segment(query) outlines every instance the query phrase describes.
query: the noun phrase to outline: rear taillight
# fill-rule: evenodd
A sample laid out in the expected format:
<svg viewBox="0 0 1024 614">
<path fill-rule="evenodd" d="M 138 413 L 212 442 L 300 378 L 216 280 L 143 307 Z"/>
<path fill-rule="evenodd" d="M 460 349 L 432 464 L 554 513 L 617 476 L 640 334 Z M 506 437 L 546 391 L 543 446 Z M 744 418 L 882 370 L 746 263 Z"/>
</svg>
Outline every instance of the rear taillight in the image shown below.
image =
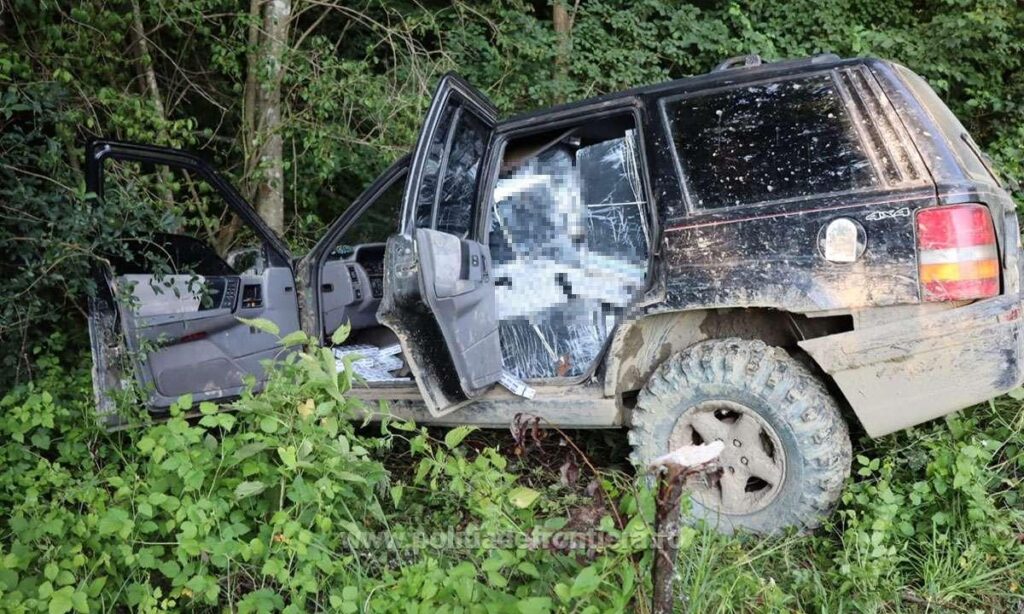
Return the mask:
<svg viewBox="0 0 1024 614">
<path fill-rule="evenodd" d="M 997 245 L 991 217 L 987 208 L 979 204 L 961 204 L 923 209 L 917 213 L 917 228 L 919 256 L 919 273 L 923 299 L 927 301 L 949 301 L 975 299 L 996 296 L 999 291 L 999 263 Z"/>
</svg>

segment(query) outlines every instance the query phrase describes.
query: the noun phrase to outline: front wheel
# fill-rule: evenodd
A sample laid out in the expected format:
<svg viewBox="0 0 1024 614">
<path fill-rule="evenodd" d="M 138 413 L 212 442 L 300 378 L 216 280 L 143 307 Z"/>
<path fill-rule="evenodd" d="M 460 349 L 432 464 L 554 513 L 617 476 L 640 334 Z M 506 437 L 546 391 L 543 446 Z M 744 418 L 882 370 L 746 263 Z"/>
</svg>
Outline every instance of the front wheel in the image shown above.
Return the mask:
<svg viewBox="0 0 1024 614">
<path fill-rule="evenodd" d="M 816 376 L 781 349 L 757 341 L 726 339 L 700 342 L 670 358 L 652 375 L 633 410 L 630 437 L 635 465 L 645 467 L 657 457 L 679 447 L 719 440 L 726 445 L 718 460 L 723 470 L 718 483 L 690 485 L 693 515 L 728 533 L 741 530 L 768 535 L 793 526 L 801 531 L 814 528 L 834 508 L 850 470 L 851 446 L 847 426 L 834 399 Z"/>
</svg>

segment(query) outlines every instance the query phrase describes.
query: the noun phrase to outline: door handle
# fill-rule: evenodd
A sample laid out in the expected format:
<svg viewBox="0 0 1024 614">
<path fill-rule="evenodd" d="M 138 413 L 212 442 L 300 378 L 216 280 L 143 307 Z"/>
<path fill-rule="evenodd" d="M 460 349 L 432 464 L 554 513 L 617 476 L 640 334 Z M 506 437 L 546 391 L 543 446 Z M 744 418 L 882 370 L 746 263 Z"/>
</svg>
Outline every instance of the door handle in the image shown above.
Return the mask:
<svg viewBox="0 0 1024 614">
<path fill-rule="evenodd" d="M 327 293 L 333 292 L 334 288 L 333 284 L 329 283 L 325 283 L 321 285 L 322 292 Z"/>
<path fill-rule="evenodd" d="M 243 287 L 241 304 L 243 308 L 258 308 L 263 306 L 262 290 L 262 286 L 258 284 L 245 284 Z"/>
</svg>

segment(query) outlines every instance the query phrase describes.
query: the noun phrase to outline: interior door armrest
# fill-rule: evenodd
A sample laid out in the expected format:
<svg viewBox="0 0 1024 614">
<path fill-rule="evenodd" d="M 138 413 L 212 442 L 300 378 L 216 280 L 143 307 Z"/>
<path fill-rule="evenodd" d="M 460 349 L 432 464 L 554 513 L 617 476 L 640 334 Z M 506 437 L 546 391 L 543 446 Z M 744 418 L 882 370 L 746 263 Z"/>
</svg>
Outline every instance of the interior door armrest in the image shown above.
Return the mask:
<svg viewBox="0 0 1024 614">
<path fill-rule="evenodd" d="M 232 312 L 231 309 L 223 308 L 216 309 L 177 314 L 158 315 L 139 318 L 138 323 L 139 328 L 146 328 L 174 323 L 191 322 L 209 319 L 215 319 L 224 316 L 230 316 Z"/>
</svg>

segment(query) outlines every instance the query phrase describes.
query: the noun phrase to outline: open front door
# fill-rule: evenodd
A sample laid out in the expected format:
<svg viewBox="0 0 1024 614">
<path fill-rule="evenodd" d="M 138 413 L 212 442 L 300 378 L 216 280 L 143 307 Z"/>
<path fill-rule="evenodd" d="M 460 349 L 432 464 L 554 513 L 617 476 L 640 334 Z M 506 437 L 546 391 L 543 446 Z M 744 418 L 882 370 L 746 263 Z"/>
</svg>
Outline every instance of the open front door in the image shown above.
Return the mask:
<svg viewBox="0 0 1024 614">
<path fill-rule="evenodd" d="M 493 106 L 476 90 L 451 73 L 442 78 L 420 134 L 411 163 L 404 196 L 401 234 L 390 237 L 385 254 L 384 294 L 377 319 L 397 334 L 427 407 L 436 417 L 450 412 L 482 394 L 502 377 L 502 363 L 490 254 L 480 234 L 480 188 L 482 168 L 497 117 Z"/>
<path fill-rule="evenodd" d="M 112 398 L 135 380 L 150 412 L 163 412 L 182 395 L 191 394 L 194 402 L 222 400 L 241 394 L 251 378 L 259 388 L 264 378 L 263 361 L 279 357 L 281 350 L 276 337 L 244 323 L 239 318 L 273 321 L 282 336 L 299 329 L 299 316 L 291 258 L 286 246 L 230 184 L 197 156 L 171 149 L 108 141 L 90 143 L 87 155 L 87 184 L 102 204 L 116 204 L 118 211 L 153 211 L 151 232 L 125 239 L 124 249 L 96 271 L 99 291 L 89 307 L 94 363 L 94 384 L 100 414 L 111 427 L 118 422 Z"/>
</svg>

